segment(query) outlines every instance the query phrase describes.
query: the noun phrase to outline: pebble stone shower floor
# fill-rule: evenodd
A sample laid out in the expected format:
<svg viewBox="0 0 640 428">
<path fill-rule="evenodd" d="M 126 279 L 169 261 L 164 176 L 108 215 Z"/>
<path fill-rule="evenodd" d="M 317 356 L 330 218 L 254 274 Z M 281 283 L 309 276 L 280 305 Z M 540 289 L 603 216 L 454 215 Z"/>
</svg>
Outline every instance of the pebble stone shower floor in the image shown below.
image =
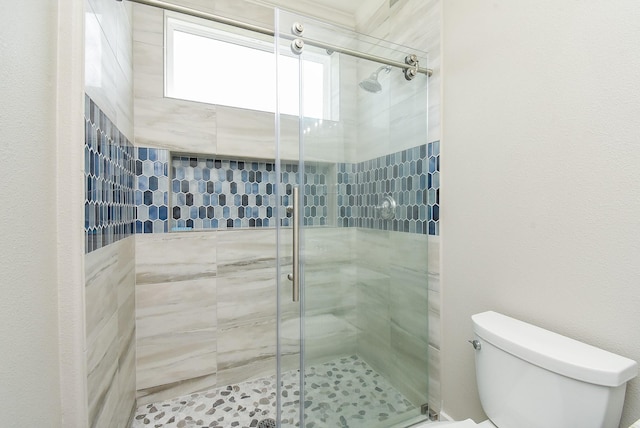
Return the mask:
<svg viewBox="0 0 640 428">
<path fill-rule="evenodd" d="M 384 427 L 389 426 L 404 415 L 418 413 L 416 407 L 367 364 L 356 356 L 350 356 L 308 368 L 305 378 L 307 386 L 305 401 L 306 428 L 340 427 L 345 428 Z M 269 426 L 260 422 L 268 418 L 275 418 L 276 408 L 276 380 L 274 376 L 191 394 L 173 399 L 141 406 L 136 411 L 131 428 L 171 428 L 196 427 L 243 428 Z M 297 426 L 299 395 L 298 387 L 299 376 L 296 371 L 284 373 L 282 394 L 283 426 Z"/>
</svg>

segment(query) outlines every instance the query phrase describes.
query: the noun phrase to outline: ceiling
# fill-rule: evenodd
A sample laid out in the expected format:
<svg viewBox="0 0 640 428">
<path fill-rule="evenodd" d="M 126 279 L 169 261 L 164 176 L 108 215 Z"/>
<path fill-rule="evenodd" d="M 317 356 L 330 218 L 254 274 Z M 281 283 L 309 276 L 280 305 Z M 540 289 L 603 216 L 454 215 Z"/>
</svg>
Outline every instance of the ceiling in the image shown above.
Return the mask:
<svg viewBox="0 0 640 428">
<path fill-rule="evenodd" d="M 375 2 L 376 1 L 371 0 L 315 0 L 313 3 L 324 6 L 328 8 L 332 9 L 354 16 L 356 12 L 363 4 Z"/>
<path fill-rule="evenodd" d="M 261 0 L 264 2 L 287 9 L 333 22 L 351 27 L 354 27 L 356 18 L 357 11 L 363 8 L 379 6 L 384 0 Z"/>
</svg>

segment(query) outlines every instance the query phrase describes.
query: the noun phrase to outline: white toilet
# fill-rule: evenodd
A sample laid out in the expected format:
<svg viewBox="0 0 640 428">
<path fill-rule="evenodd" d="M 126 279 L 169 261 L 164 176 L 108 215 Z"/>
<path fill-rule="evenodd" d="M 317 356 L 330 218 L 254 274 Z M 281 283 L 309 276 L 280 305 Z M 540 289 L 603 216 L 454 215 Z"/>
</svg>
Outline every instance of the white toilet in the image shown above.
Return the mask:
<svg viewBox="0 0 640 428">
<path fill-rule="evenodd" d="M 617 428 L 620 421 L 627 382 L 636 376 L 638 371 L 636 362 L 620 356 L 492 311 L 471 316 L 473 323 L 477 386 L 482 407 L 490 419 L 477 425 L 473 421 L 426 423 L 423 428 L 466 428 L 471 427 L 494 428 Z"/>
</svg>

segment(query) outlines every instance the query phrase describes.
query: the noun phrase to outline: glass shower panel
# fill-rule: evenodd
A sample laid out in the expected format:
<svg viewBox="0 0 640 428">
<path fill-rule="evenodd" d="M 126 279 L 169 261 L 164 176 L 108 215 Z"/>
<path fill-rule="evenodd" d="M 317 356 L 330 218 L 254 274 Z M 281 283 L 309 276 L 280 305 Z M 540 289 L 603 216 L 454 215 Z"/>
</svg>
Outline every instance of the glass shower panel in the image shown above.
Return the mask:
<svg viewBox="0 0 640 428">
<path fill-rule="evenodd" d="M 375 39 L 289 12 L 276 11 L 276 47 L 278 62 L 278 105 L 277 122 L 281 177 L 295 173 L 299 196 L 299 208 L 284 215 L 279 228 L 279 412 L 281 427 L 296 426 L 386 427 L 407 425 L 422 419 L 421 406 L 427 403 L 428 382 L 427 191 L 427 76 L 419 73 L 411 82 L 405 78 L 404 69 L 349 54 L 353 51 L 404 63 L 406 56 L 415 54 L 426 69 L 426 53 Z M 293 271 L 292 222 L 298 215 L 300 302 L 292 300 L 292 283 L 286 276 Z M 293 204 L 294 185 L 281 184 L 279 189 L 283 207 Z M 284 105 L 291 111 L 290 101 L 297 96 L 297 116 L 285 114 Z"/>
</svg>

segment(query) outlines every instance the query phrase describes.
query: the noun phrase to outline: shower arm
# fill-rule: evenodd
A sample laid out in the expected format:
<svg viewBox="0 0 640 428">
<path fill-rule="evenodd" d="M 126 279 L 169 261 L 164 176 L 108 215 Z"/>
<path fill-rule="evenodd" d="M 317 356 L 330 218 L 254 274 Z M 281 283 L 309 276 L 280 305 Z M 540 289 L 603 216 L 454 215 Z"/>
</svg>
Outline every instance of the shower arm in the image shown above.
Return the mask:
<svg viewBox="0 0 640 428">
<path fill-rule="evenodd" d="M 385 65 L 380 67 L 376 70 L 376 71 L 372 73 L 370 77 L 373 78 L 377 79 L 380 72 L 384 70 L 387 74 L 391 71 L 391 67 L 387 65 Z"/>
<path fill-rule="evenodd" d="M 248 23 L 182 6 L 172 4 L 162 0 L 126 0 L 131 2 L 159 8 L 199 18 L 224 24 L 271 36 L 275 36 L 274 30 L 254 25 Z M 416 73 L 425 74 L 430 77 L 434 70 L 421 67 L 417 64 L 407 64 L 406 62 L 396 61 L 385 58 L 330 44 L 311 39 L 295 36 L 285 33 L 280 33 L 279 36 L 286 39 L 291 40 L 297 39 L 302 40 L 305 44 L 326 50 L 330 52 L 336 52 L 359 58 L 369 60 L 383 64 L 403 69 L 404 71 L 411 70 Z"/>
</svg>

